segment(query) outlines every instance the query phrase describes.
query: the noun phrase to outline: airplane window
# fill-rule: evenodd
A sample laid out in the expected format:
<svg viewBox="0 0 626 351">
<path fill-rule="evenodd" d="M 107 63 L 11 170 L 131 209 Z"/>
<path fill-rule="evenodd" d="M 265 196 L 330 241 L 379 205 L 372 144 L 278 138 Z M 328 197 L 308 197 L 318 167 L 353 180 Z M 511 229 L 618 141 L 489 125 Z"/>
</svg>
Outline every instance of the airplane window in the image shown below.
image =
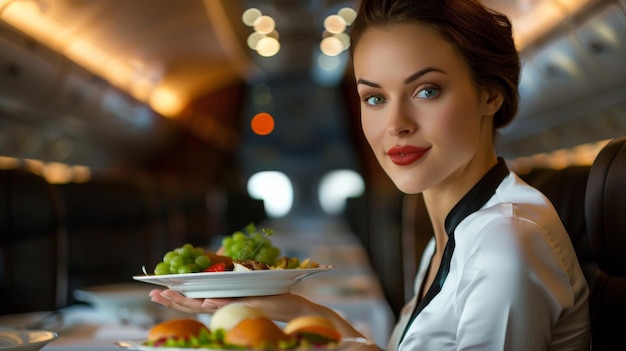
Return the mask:
<svg viewBox="0 0 626 351">
<path fill-rule="evenodd" d="M 263 171 L 253 174 L 249 179 L 247 185 L 247 189 L 250 196 L 254 198 L 263 200 L 267 216 L 273 218 L 277 218 L 285 216 L 291 209 L 293 205 L 293 186 L 290 180 L 284 173 L 276 171 Z"/>
<path fill-rule="evenodd" d="M 363 194 L 365 188 L 363 179 L 359 174 L 351 170 L 336 170 L 328 173 L 321 180 L 318 190 L 318 194 L 321 207 L 326 213 L 334 215 L 342 212 L 345 208 L 345 202 L 348 197 L 357 197 Z"/>
</svg>

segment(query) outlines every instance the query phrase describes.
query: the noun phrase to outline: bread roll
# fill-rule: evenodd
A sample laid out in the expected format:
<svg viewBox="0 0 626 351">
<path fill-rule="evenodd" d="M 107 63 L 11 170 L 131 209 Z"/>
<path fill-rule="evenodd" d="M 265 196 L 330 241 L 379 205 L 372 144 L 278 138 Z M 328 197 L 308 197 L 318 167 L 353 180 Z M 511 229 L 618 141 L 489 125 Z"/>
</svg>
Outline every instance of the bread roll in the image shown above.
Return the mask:
<svg viewBox="0 0 626 351">
<path fill-rule="evenodd" d="M 296 318 L 287 323 L 283 330 L 286 334 L 294 336 L 301 339 L 305 339 L 316 344 L 324 344 L 332 342 L 339 342 L 341 339 L 341 335 L 330 320 L 320 316 L 312 315 L 310 316 L 304 316 Z"/>
<path fill-rule="evenodd" d="M 220 308 L 212 315 L 210 323 L 210 329 L 214 331 L 221 329 L 228 331 L 239 323 L 244 319 L 248 318 L 267 317 L 264 313 L 257 309 L 241 303 L 231 303 Z"/>
<path fill-rule="evenodd" d="M 188 338 L 191 336 L 198 336 L 202 330 L 209 331 L 209 329 L 202 323 L 197 320 L 187 318 L 183 319 L 176 319 L 167 321 L 157 324 L 150 329 L 146 338 L 150 341 L 158 341 L 173 338 L 177 340 Z"/>
<path fill-rule="evenodd" d="M 243 320 L 231 329 L 225 334 L 224 341 L 226 345 L 233 345 L 250 349 L 266 350 L 271 349 L 277 349 L 279 342 L 288 342 L 293 339 L 285 334 L 270 318 L 260 317 L 256 318 L 248 318 Z"/>
</svg>

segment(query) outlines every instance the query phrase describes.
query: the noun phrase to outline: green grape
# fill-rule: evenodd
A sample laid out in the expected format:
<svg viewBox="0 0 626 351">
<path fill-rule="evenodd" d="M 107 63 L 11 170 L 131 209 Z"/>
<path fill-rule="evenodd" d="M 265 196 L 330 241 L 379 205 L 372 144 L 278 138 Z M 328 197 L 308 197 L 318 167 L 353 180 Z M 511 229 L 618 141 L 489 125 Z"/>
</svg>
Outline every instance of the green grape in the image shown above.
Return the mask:
<svg viewBox="0 0 626 351">
<path fill-rule="evenodd" d="M 192 273 L 192 269 L 191 269 L 190 265 L 184 265 L 178 268 L 178 274 L 183 274 Z"/>
<path fill-rule="evenodd" d="M 170 267 L 177 269 L 184 265 L 184 261 L 183 257 L 179 256 L 174 256 L 176 257 L 172 257 L 169 262 Z"/>
<path fill-rule="evenodd" d="M 192 273 L 198 272 L 207 268 L 211 264 L 210 260 L 202 247 L 195 247 L 189 243 L 185 243 L 185 244 L 167 252 L 163 257 L 162 261 L 155 266 L 154 273 L 157 275 L 169 274 Z"/>
<path fill-rule="evenodd" d="M 243 244 L 241 243 L 236 243 L 232 245 L 228 250 L 230 253 L 230 255 L 228 256 L 234 257 L 235 254 L 240 252 L 243 248 Z"/>
<path fill-rule="evenodd" d="M 177 249 L 178 254 L 183 257 L 191 257 L 193 252 L 193 246 L 190 245 L 192 244 L 186 244 L 181 247 Z"/>
<path fill-rule="evenodd" d="M 264 254 L 258 254 L 260 255 L 256 255 L 255 258 L 256 261 L 268 264 L 267 262 L 271 262 L 271 258 L 268 256 Z"/>
<path fill-rule="evenodd" d="M 200 271 L 198 270 L 200 270 L 198 265 L 194 263 L 189 263 L 191 264 L 185 265 L 190 268 L 191 272 L 192 273 L 196 273 Z"/>
<path fill-rule="evenodd" d="M 240 231 L 237 232 L 235 232 L 232 236 L 234 242 L 238 243 L 246 242 L 247 238 L 246 234 Z"/>
<path fill-rule="evenodd" d="M 168 263 L 169 263 L 170 259 L 175 256 L 179 256 L 177 255 L 179 254 L 174 251 L 169 251 L 164 255 L 163 260 L 163 262 Z"/>
<path fill-rule="evenodd" d="M 154 271 L 155 274 L 158 275 L 170 274 L 170 265 L 164 262 L 161 262 L 157 264 Z"/>
<path fill-rule="evenodd" d="M 203 248 L 199 247 L 195 248 L 193 248 L 192 255 L 192 256 L 194 259 L 200 256 L 204 256 L 205 252 Z"/>
<path fill-rule="evenodd" d="M 203 270 L 207 268 L 211 265 L 211 260 L 207 256 L 203 254 L 204 255 L 197 256 L 195 260 L 195 264 L 199 267 L 200 270 Z"/>
<path fill-rule="evenodd" d="M 280 254 L 280 250 L 272 245 L 268 237 L 274 233 L 270 230 L 265 229 L 261 232 L 256 230 L 255 226 L 251 223 L 242 230 L 234 233 L 230 236 L 226 237 L 221 241 L 225 251 L 225 255 L 238 260 L 244 260 L 248 259 L 258 261 L 270 265 L 275 265 L 276 261 Z"/>
<path fill-rule="evenodd" d="M 266 238 L 260 233 L 254 233 L 253 235 L 252 233 L 252 238 L 256 243 L 260 243 L 263 244 L 266 240 Z"/>
<path fill-rule="evenodd" d="M 225 248 L 230 248 L 234 244 L 234 240 L 232 236 L 227 236 L 229 237 L 225 237 L 222 241 L 222 246 Z"/>
</svg>

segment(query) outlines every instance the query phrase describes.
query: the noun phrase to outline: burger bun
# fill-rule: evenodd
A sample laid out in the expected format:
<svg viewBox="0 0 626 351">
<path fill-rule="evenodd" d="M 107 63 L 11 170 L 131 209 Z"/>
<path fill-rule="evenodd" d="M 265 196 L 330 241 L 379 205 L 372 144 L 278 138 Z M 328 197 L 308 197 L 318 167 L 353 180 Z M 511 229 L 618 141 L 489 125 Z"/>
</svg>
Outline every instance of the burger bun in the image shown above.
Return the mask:
<svg viewBox="0 0 626 351">
<path fill-rule="evenodd" d="M 224 306 L 219 309 L 213 314 L 209 323 L 210 329 L 214 331 L 221 329 L 228 331 L 245 319 L 250 318 L 267 317 L 264 313 L 257 309 L 242 303 L 231 303 Z"/>
<path fill-rule="evenodd" d="M 198 336 L 202 330 L 208 332 L 209 330 L 205 325 L 197 320 L 186 318 L 181 319 L 176 319 L 162 322 L 153 326 L 149 331 L 147 337 L 148 340 L 153 341 L 164 340 L 172 338 L 177 340 L 189 338 L 191 336 Z"/>
<path fill-rule="evenodd" d="M 290 342 L 292 338 L 284 333 L 271 319 L 264 317 L 256 317 L 254 318 L 248 318 L 244 319 L 225 334 L 224 339 L 225 344 L 250 349 L 266 350 L 277 349 L 280 342 Z"/>
<path fill-rule="evenodd" d="M 313 343 L 318 344 L 335 343 L 341 341 L 341 335 L 332 322 L 328 319 L 321 316 L 311 315 L 298 317 L 290 321 L 282 330 L 287 334 L 301 339 L 305 339 Z"/>
</svg>

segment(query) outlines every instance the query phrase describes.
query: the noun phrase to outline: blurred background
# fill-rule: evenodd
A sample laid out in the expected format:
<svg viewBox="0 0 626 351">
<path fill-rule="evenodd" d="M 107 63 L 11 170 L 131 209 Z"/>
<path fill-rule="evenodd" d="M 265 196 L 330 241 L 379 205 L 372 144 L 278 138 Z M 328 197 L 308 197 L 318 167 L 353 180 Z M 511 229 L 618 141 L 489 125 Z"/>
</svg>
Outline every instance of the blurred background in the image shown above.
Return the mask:
<svg viewBox="0 0 626 351">
<path fill-rule="evenodd" d="M 0 180 L 0 221 L 5 234 L 63 230 L 68 255 L 61 259 L 70 273 L 61 304 L 72 300 L 71 289 L 91 284 L 111 282 L 139 273 L 136 268 L 157 262 L 166 250 L 186 242 L 209 246 L 249 223 L 291 223 L 290 230 L 315 231 L 320 221 L 337 220 L 345 222 L 363 245 L 391 306 L 396 314 L 406 298 L 415 260 L 399 254 L 406 245 L 406 197 L 399 193 L 379 168 L 361 134 L 358 107 L 348 52 L 348 32 L 359 1 L 325 0 L 91 0 L 0 0 L 0 169 L 24 169 L 45 183 L 4 175 Z M 517 172 L 530 175 L 537 169 L 557 170 L 589 166 L 608 139 L 626 134 L 626 1 L 620 0 L 485 0 L 487 4 L 510 15 L 523 63 L 519 117 L 498 136 L 498 151 Z"/>
</svg>

